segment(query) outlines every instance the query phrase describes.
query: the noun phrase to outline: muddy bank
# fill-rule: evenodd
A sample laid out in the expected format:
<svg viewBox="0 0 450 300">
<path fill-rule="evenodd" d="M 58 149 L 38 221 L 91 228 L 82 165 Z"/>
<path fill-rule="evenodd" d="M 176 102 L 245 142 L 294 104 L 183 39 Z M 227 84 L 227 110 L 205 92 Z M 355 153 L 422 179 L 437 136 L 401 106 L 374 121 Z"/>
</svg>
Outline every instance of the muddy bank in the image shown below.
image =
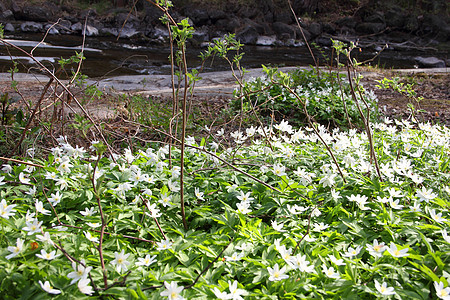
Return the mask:
<svg viewBox="0 0 450 300">
<path fill-rule="evenodd" d="M 331 38 L 346 42 L 357 41 L 361 47 L 378 52 L 387 44 L 385 51 L 421 51 L 416 60 L 417 67 L 444 67 L 450 64 L 448 53 L 450 46 L 450 25 L 446 1 L 433 1 L 433 7 L 400 6 L 387 1 L 377 1 L 378 6 L 364 1 L 333 1 L 292 1 L 293 8 L 300 20 L 300 24 L 306 39 L 326 49 L 331 46 Z M 51 35 L 81 35 L 119 38 L 120 41 L 129 41 L 137 45 L 163 45 L 167 43 L 169 36 L 167 29 L 159 23 L 161 12 L 146 1 L 138 1 L 134 10 L 124 7 L 114 7 L 104 11 L 89 9 L 81 10 L 75 6 L 57 5 L 61 1 L 34 1 L 35 5 L 21 0 L 0 0 L 0 22 L 4 24 L 6 34 L 13 37 L 33 33 L 43 33 L 47 31 Z M 191 41 L 192 46 L 201 46 L 228 33 L 233 33 L 246 45 L 304 47 L 302 34 L 293 15 L 285 1 L 229 1 L 225 2 L 185 1 L 174 1 L 175 7 L 170 11 L 176 20 L 188 17 L 196 30 Z M 83 25 L 87 19 L 86 29 Z"/>
<path fill-rule="evenodd" d="M 414 88 L 417 92 L 417 96 L 421 96 L 425 98 L 420 104 L 420 108 L 424 110 L 420 115 L 423 121 L 439 122 L 450 126 L 450 74 L 447 68 L 440 69 L 410 69 L 390 71 L 376 71 L 370 70 L 362 71 L 364 87 L 373 89 L 379 100 L 379 107 L 382 114 L 395 118 L 407 118 L 409 114 L 407 106 L 409 100 L 390 90 L 380 90 L 375 87 L 377 81 L 385 77 L 390 78 L 397 76 L 416 83 Z M 106 94 L 102 101 L 87 102 L 86 108 L 96 119 L 109 119 L 114 118 L 123 111 L 122 103 L 113 101 L 118 94 L 140 94 L 146 97 L 151 101 L 170 102 L 171 93 L 171 79 L 169 75 L 152 75 L 148 76 L 137 75 L 133 76 L 118 76 L 97 81 L 89 80 L 88 84 L 94 85 Z M 227 105 L 232 97 L 234 89 L 238 87 L 235 80 L 229 71 L 225 72 L 216 72 L 201 74 L 203 79 L 196 83 L 193 98 L 200 103 L 220 103 L 217 110 Z M 15 92 L 10 85 L 11 81 L 10 73 L 0 73 L 0 84 L 3 88 L 1 92 L 9 92 L 12 97 L 19 99 L 23 96 L 26 100 L 36 101 L 40 96 L 48 80 L 48 76 L 18 73 L 14 75 L 21 96 Z M 263 75 L 262 69 L 253 69 L 243 77 L 247 79 Z M 293 68 L 281 68 L 282 71 L 286 72 Z M 74 89 L 76 94 L 80 89 Z"/>
</svg>

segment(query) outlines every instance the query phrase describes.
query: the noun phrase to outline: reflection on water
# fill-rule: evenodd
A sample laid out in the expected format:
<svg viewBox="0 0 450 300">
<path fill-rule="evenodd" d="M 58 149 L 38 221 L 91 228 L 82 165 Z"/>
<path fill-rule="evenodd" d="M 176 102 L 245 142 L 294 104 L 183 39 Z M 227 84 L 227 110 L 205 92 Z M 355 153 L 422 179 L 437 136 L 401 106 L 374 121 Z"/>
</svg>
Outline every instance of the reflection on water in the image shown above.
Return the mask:
<svg viewBox="0 0 450 300">
<path fill-rule="evenodd" d="M 82 73 L 92 77 L 143 74 L 169 74 L 171 69 L 169 63 L 170 49 L 166 46 L 160 46 L 136 45 L 122 39 L 118 42 L 111 38 L 99 38 L 87 37 L 84 50 L 86 59 L 83 63 Z M 281 47 L 246 46 L 243 50 L 245 54 L 241 64 L 245 68 L 260 68 L 261 64 L 277 66 L 302 66 L 314 64 L 306 47 L 291 48 Z M 57 61 L 61 58 L 68 58 L 81 50 L 82 38 L 75 36 L 50 36 L 32 52 L 34 57 L 52 70 L 57 69 Z M 412 52 L 384 51 L 372 63 L 387 68 L 414 68 L 414 56 L 423 55 L 423 53 Z M 0 72 L 6 72 L 12 67 L 11 57 L 18 61 L 21 71 L 25 71 L 33 65 L 32 60 L 20 52 L 0 45 Z M 22 36 L 23 41 L 17 39 L 11 42 L 29 52 L 38 45 L 38 40 L 43 39 L 40 35 Z M 204 72 L 229 70 L 229 65 L 222 59 L 208 60 L 204 65 Z M 201 62 L 198 55 L 205 49 L 195 49 L 188 47 L 187 56 L 189 67 L 200 68 Z M 355 51 L 358 60 L 362 61 L 372 58 L 377 53 L 366 51 L 359 52 Z M 319 53 L 315 54 L 321 65 L 328 64 L 329 57 L 324 57 Z M 324 47 L 324 53 L 331 53 L 330 49 Z M 78 66 L 73 65 L 73 70 Z"/>
</svg>

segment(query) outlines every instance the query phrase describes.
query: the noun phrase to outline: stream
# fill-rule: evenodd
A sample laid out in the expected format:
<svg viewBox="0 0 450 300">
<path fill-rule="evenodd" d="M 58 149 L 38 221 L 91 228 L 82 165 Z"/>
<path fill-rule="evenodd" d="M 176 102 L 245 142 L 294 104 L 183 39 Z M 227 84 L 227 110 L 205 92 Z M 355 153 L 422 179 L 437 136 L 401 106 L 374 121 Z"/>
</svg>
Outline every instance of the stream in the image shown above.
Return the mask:
<svg viewBox="0 0 450 300">
<path fill-rule="evenodd" d="M 112 38 L 86 37 L 84 52 L 85 59 L 82 66 L 81 72 L 91 78 L 110 77 L 124 75 L 146 75 L 153 74 L 157 75 L 170 74 L 171 68 L 169 62 L 170 49 L 166 46 L 152 46 L 141 44 L 132 44 L 131 42 L 122 40 L 118 41 Z M 314 64 L 310 54 L 306 46 L 293 47 L 245 46 L 243 50 L 245 54 L 241 63 L 245 69 L 260 68 L 262 64 L 276 66 L 306 66 Z M 45 43 L 40 44 L 33 52 L 34 57 L 50 69 L 56 69 L 58 65 L 58 59 L 67 58 L 82 50 L 82 36 L 48 36 Z M 415 51 L 409 51 L 383 50 L 371 64 L 380 66 L 384 68 L 415 68 L 414 56 L 427 56 L 425 52 Z M 7 72 L 12 66 L 11 57 L 18 62 L 18 67 L 21 72 L 36 69 L 37 65 L 31 58 L 14 49 L 0 45 L 0 72 Z M 21 35 L 23 36 L 6 37 L 5 39 L 29 52 L 35 47 L 42 38 L 42 35 Z M 229 70 L 229 65 L 222 59 L 217 58 L 206 61 L 203 72 L 222 71 Z M 199 54 L 207 48 L 187 48 L 187 60 L 190 67 L 199 69 L 201 65 Z M 378 53 L 373 50 L 354 51 L 358 61 L 364 61 L 374 57 Z M 327 65 L 326 59 L 315 49 L 315 54 L 321 65 Z M 331 53 L 330 48 L 322 47 L 322 53 Z M 73 63 L 67 68 L 74 70 L 78 67 Z M 439 55 L 433 52 L 433 56 Z"/>
</svg>

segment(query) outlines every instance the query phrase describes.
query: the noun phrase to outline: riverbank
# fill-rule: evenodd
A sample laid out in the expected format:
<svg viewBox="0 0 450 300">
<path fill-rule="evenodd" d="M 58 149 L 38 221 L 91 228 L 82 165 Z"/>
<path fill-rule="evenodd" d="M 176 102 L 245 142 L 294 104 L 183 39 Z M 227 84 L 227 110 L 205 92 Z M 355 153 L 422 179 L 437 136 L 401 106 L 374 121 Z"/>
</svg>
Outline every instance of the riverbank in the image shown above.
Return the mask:
<svg viewBox="0 0 450 300">
<path fill-rule="evenodd" d="M 446 68 L 436 68 L 434 69 L 406 69 L 398 70 L 362 69 L 361 73 L 364 77 L 363 82 L 364 86 L 373 90 L 379 99 L 379 107 L 382 114 L 394 118 L 405 118 L 409 117 L 408 106 L 408 99 L 390 90 L 381 90 L 375 87 L 382 78 L 400 77 L 404 83 L 415 83 L 414 88 L 418 95 L 425 98 L 420 104 L 420 108 L 424 110 L 420 115 L 424 121 L 430 121 L 450 125 L 450 70 Z M 88 80 L 85 84 L 94 86 L 103 92 L 104 96 L 99 100 L 87 102 L 86 108 L 97 119 L 114 119 L 118 114 L 122 113 L 124 108 L 117 95 L 123 94 L 130 95 L 139 95 L 148 98 L 162 106 L 169 102 L 172 94 L 171 85 L 171 77 L 167 75 L 135 75 L 133 76 L 119 76 L 97 80 Z M 238 86 L 230 71 L 214 72 L 199 74 L 203 78 L 196 83 L 192 99 L 198 103 L 206 103 L 214 106 L 214 111 L 218 112 L 227 106 L 232 96 L 233 92 Z M 8 73 L 0 73 L 0 85 L 4 87 L 2 93 L 7 92 L 14 98 L 18 100 L 23 97 L 29 101 L 36 102 L 41 95 L 45 85 L 48 81 L 48 76 L 40 75 L 19 73 L 14 75 L 14 79 L 17 83 L 18 93 L 10 86 L 12 76 Z M 244 76 L 246 80 L 263 75 L 262 69 L 252 69 Z M 294 69 L 293 67 L 279 68 L 284 72 Z M 80 89 L 74 88 L 76 94 Z M 74 111 L 79 111 L 75 106 Z M 52 94 L 51 90 L 46 94 Z"/>
<path fill-rule="evenodd" d="M 447 4 L 442 1 L 432 1 L 442 6 L 430 7 L 401 7 L 386 1 L 381 1 L 376 5 L 370 5 L 362 1 L 293 1 L 293 8 L 300 20 L 301 30 L 285 1 L 250 1 L 246 3 L 239 1 L 232 1 L 228 3 L 199 1 L 174 1 L 175 5 L 171 12 L 177 21 L 187 17 L 196 30 L 190 42 L 192 47 L 200 47 L 227 33 L 234 33 L 241 42 L 247 45 L 295 47 L 304 47 L 302 31 L 309 43 L 313 43 L 326 50 L 331 46 L 331 38 L 345 42 L 357 41 L 364 50 L 376 53 L 385 47 L 384 51 L 417 51 L 422 52 L 413 58 L 418 67 L 444 67 L 450 65 L 448 54 L 450 47 L 450 27 Z M 94 8 L 83 9 L 79 6 L 73 5 L 77 1 L 65 1 L 65 5 L 56 5 L 54 1 L 36 0 L 32 1 L 12 0 L 1 0 L 0 5 L 0 22 L 5 25 L 5 33 L 11 37 L 34 33 L 65 36 L 112 37 L 126 43 L 137 45 L 166 45 L 169 38 L 169 33 L 159 20 L 161 12 L 146 1 L 138 1 L 135 10 L 128 7 L 112 7 L 101 11 Z"/>
</svg>

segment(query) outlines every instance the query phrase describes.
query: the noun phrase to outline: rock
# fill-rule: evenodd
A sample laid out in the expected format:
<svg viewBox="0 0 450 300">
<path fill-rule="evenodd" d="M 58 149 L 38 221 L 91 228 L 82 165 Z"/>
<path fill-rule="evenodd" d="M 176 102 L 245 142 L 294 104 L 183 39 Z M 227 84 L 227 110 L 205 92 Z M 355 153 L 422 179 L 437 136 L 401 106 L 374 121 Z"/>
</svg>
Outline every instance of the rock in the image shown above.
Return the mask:
<svg viewBox="0 0 450 300">
<path fill-rule="evenodd" d="M 162 27 L 158 26 L 153 29 L 150 35 L 151 38 L 158 40 L 162 42 L 167 41 L 169 38 L 169 32 L 166 27 Z"/>
<path fill-rule="evenodd" d="M 7 23 L 4 28 L 5 33 L 6 32 L 11 32 L 9 33 L 15 32 L 15 28 L 14 27 L 11 23 Z"/>
<path fill-rule="evenodd" d="M 50 20 L 50 15 L 48 11 L 44 7 L 31 5 L 26 5 L 23 9 L 21 13 L 19 13 L 21 19 L 28 21 L 42 22 L 46 22 Z"/>
<path fill-rule="evenodd" d="M 256 45 L 265 46 L 274 46 L 277 40 L 275 36 L 259 36 L 256 42 Z"/>
<path fill-rule="evenodd" d="M 240 41 L 241 43 L 246 44 L 254 44 L 257 42 L 259 35 L 257 31 L 253 26 L 249 25 L 247 25 L 240 31 L 236 34 L 236 39 Z"/>
<path fill-rule="evenodd" d="M 208 30 L 197 30 L 193 33 L 192 38 L 190 41 L 194 46 L 198 46 L 205 42 L 209 40 L 209 35 Z"/>
<path fill-rule="evenodd" d="M 215 25 L 218 30 L 220 30 L 233 33 L 241 26 L 241 22 L 240 19 L 234 16 L 231 17 L 227 19 L 221 19 L 216 22 Z"/>
<path fill-rule="evenodd" d="M 288 24 L 291 24 L 294 20 L 293 16 L 290 10 L 280 10 L 273 13 L 273 22 L 280 22 Z"/>
<path fill-rule="evenodd" d="M 206 10 L 203 9 L 190 7 L 189 9 L 184 9 L 184 13 L 189 19 L 193 21 L 196 26 L 199 26 L 208 25 L 208 24 L 210 20 L 209 16 Z"/>
<path fill-rule="evenodd" d="M 99 34 L 99 30 L 95 27 L 88 25 L 87 24 L 85 32 L 86 36 L 98 36 Z M 84 31 L 83 29 L 83 33 L 84 35 Z"/>
<path fill-rule="evenodd" d="M 408 17 L 407 17 L 405 21 L 405 26 L 403 27 L 407 30 L 405 31 L 413 32 L 417 31 L 419 28 L 419 23 L 417 19 L 418 18 L 413 15 Z"/>
<path fill-rule="evenodd" d="M 81 33 L 81 32 L 83 29 L 83 24 L 82 26 L 81 22 L 78 22 L 74 24 L 69 28 L 74 32 L 77 33 Z"/>
<path fill-rule="evenodd" d="M 25 22 L 20 25 L 21 32 L 32 32 L 34 33 L 43 31 L 43 25 L 39 23 L 35 22 Z"/>
<path fill-rule="evenodd" d="M 138 36 L 140 33 L 139 31 L 133 28 L 127 27 L 123 27 L 121 31 L 119 29 L 119 37 L 122 38 L 130 38 Z"/>
<path fill-rule="evenodd" d="M 100 30 L 100 34 L 106 36 L 112 36 L 117 37 L 118 35 L 118 29 L 114 28 L 109 28 L 105 27 L 101 29 Z"/>
<path fill-rule="evenodd" d="M 339 26 L 342 27 L 346 27 L 352 29 L 354 29 L 356 27 L 357 23 L 354 17 L 345 17 L 340 19 L 335 23 Z"/>
<path fill-rule="evenodd" d="M 386 27 L 385 24 L 381 23 L 369 23 L 363 22 L 365 23 L 361 23 L 356 26 L 356 31 L 360 33 L 367 34 L 374 34 L 382 32 Z"/>
<path fill-rule="evenodd" d="M 296 38 L 296 34 L 295 29 L 291 26 L 287 24 L 279 22 L 276 22 L 272 24 L 272 28 L 279 39 L 280 38 L 281 40 L 290 39 L 294 39 Z"/>
<path fill-rule="evenodd" d="M 4 10 L 1 14 L 0 16 L 0 20 L 8 21 L 10 20 L 14 20 L 14 13 L 10 10 Z"/>
<path fill-rule="evenodd" d="M 336 26 L 334 24 L 330 23 L 324 23 L 323 22 L 322 27 L 323 32 L 330 34 L 334 34 L 336 31 Z"/>
<path fill-rule="evenodd" d="M 370 14 L 363 18 L 363 21 L 367 23 L 385 23 L 385 17 L 383 12 L 375 12 L 372 14 Z"/>
<path fill-rule="evenodd" d="M 405 26 L 406 22 L 406 16 L 403 11 L 400 7 L 396 6 L 395 8 L 391 9 L 386 13 L 385 18 L 386 24 L 388 27 L 395 28 L 402 28 Z"/>
<path fill-rule="evenodd" d="M 56 28 L 57 27 L 52 25 L 54 24 L 46 24 L 44 28 L 47 33 L 48 31 L 48 34 L 53 35 L 58 35 L 59 33 L 58 29 Z"/>
<path fill-rule="evenodd" d="M 414 59 L 419 65 L 419 66 L 427 68 L 445 68 L 446 64 L 444 60 L 439 59 L 435 57 L 423 57 L 419 56 L 414 58 Z"/>
<path fill-rule="evenodd" d="M 301 31 L 298 27 L 295 28 L 296 34 L 296 39 L 301 41 L 304 42 L 304 38 L 302 37 L 304 35 L 307 41 L 310 41 L 311 39 L 311 33 L 309 31 L 302 27 L 302 29 Z M 301 34 L 303 30 L 303 34 L 303 35 Z"/>
<path fill-rule="evenodd" d="M 66 31 L 69 31 L 72 25 L 72 23 L 68 20 L 67 20 L 64 19 L 59 21 L 57 27 L 58 25 L 58 29 L 62 29 Z"/>
<path fill-rule="evenodd" d="M 308 30 L 311 34 L 312 38 L 319 36 L 322 32 L 322 28 L 321 24 L 317 23 L 311 23 L 308 28 Z"/>
<path fill-rule="evenodd" d="M 316 39 L 316 43 L 320 45 L 321 46 L 330 47 L 332 46 L 332 42 L 331 38 L 325 37 L 319 37 Z"/>
<path fill-rule="evenodd" d="M 450 59 L 446 59 L 445 62 L 446 66 L 449 67 L 450 67 Z"/>
</svg>

